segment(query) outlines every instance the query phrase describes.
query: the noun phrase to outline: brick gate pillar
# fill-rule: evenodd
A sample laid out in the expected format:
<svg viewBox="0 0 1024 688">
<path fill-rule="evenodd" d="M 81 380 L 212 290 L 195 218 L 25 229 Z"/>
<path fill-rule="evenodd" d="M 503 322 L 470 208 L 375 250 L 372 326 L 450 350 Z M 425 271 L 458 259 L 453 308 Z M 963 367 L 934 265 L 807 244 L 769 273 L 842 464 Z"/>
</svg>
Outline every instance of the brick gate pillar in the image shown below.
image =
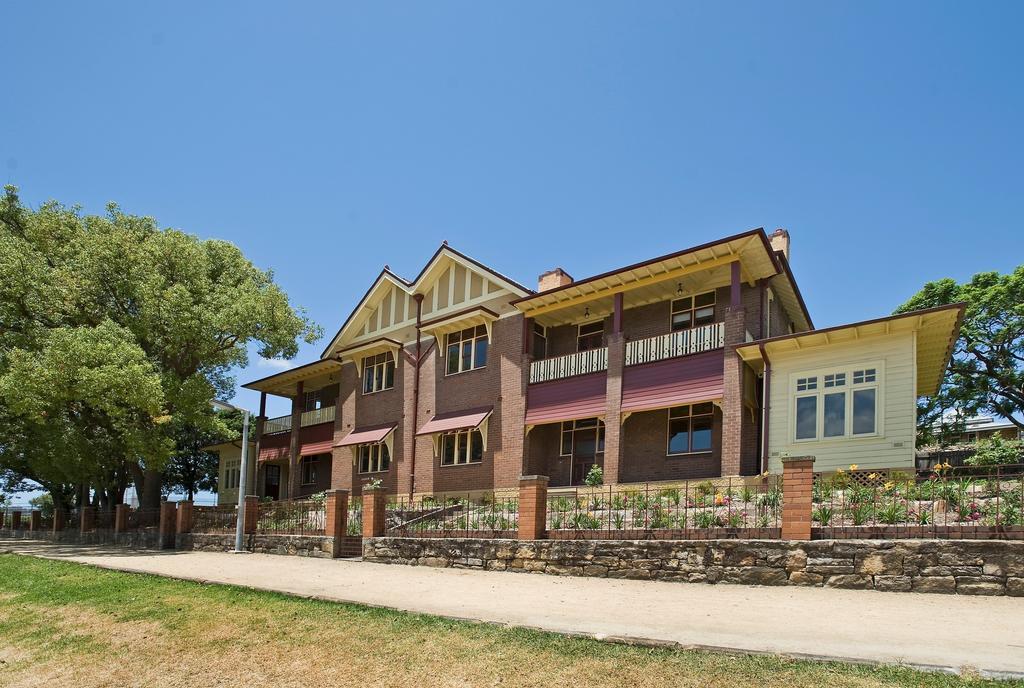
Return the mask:
<svg viewBox="0 0 1024 688">
<path fill-rule="evenodd" d="M 176 533 L 177 511 L 175 502 L 161 502 L 159 513 L 160 517 L 159 524 L 159 549 L 175 549 Z"/>
<path fill-rule="evenodd" d="M 66 515 L 63 509 L 59 506 L 55 506 L 53 524 L 53 532 L 56 533 L 62 531 L 65 525 Z"/>
<path fill-rule="evenodd" d="M 36 532 L 40 531 L 41 527 L 41 510 L 33 510 L 30 515 L 30 521 L 29 528 L 31 532 Z"/>
<path fill-rule="evenodd" d="M 16 531 L 21 529 L 22 525 L 22 515 L 21 511 L 11 511 L 12 521 L 12 530 Z"/>
<path fill-rule="evenodd" d="M 332 557 L 337 557 L 341 554 L 343 540 L 347 534 L 347 527 L 349 496 L 348 490 L 340 489 L 329 491 L 326 496 L 325 509 L 325 536 L 333 538 L 332 551 Z"/>
<path fill-rule="evenodd" d="M 386 493 L 383 487 L 374 488 L 363 487 L 363 538 L 382 537 L 385 532 Z"/>
<path fill-rule="evenodd" d="M 177 503 L 177 516 L 176 533 L 183 534 L 191 533 L 194 516 L 194 503 L 191 501 L 181 501 Z"/>
<path fill-rule="evenodd" d="M 550 477 L 534 475 L 521 477 L 519 485 L 519 511 L 518 540 L 530 540 L 545 539 L 546 532 L 547 488 Z"/>
<path fill-rule="evenodd" d="M 783 493 L 782 532 L 782 539 L 809 540 L 811 536 L 812 510 L 813 464 L 815 459 L 811 456 L 782 458 L 783 468 Z"/>
<path fill-rule="evenodd" d="M 85 533 L 94 530 L 95 526 L 95 508 L 91 506 L 83 506 L 80 511 L 80 533 Z"/>
<path fill-rule="evenodd" d="M 247 495 L 244 499 L 244 506 L 242 515 L 243 521 L 243 532 L 246 534 L 253 534 L 256 532 L 259 508 L 259 497 L 255 495 Z"/>
<path fill-rule="evenodd" d="M 130 507 L 128 504 L 123 503 L 115 505 L 114 520 L 114 532 L 118 533 L 127 532 L 128 518 Z"/>
</svg>

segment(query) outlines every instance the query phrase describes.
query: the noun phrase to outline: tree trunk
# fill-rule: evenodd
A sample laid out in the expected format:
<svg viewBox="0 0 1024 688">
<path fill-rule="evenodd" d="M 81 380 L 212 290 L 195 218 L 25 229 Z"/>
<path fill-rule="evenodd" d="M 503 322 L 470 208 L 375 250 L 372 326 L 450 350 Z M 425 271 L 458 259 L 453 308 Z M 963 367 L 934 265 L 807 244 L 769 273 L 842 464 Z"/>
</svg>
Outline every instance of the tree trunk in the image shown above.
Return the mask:
<svg viewBox="0 0 1024 688">
<path fill-rule="evenodd" d="M 159 509 L 161 500 L 161 486 L 162 476 L 160 471 L 144 469 L 136 463 L 130 463 L 129 469 L 133 477 L 139 501 L 139 509 Z"/>
</svg>

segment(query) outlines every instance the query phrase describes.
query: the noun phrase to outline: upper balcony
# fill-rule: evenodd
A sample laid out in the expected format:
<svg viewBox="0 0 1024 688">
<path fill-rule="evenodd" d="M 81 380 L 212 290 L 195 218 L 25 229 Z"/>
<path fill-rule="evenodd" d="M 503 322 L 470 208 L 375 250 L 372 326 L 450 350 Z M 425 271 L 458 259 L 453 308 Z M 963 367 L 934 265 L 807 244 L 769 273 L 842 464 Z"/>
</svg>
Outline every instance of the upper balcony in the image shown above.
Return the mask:
<svg viewBox="0 0 1024 688">
<path fill-rule="evenodd" d="M 335 406 L 326 406 L 318 409 L 302 412 L 300 420 L 300 427 L 305 427 L 334 421 L 335 417 Z M 292 415 L 288 415 L 279 417 L 270 418 L 265 421 L 263 428 L 263 434 L 269 434 L 285 432 L 290 432 L 292 425 Z"/>
<path fill-rule="evenodd" d="M 638 340 L 626 342 L 625 351 L 625 365 L 629 366 L 655 362 L 667 359 L 691 355 L 724 348 L 725 344 L 725 334 L 724 323 L 718 322 L 702 326 Z"/>
</svg>

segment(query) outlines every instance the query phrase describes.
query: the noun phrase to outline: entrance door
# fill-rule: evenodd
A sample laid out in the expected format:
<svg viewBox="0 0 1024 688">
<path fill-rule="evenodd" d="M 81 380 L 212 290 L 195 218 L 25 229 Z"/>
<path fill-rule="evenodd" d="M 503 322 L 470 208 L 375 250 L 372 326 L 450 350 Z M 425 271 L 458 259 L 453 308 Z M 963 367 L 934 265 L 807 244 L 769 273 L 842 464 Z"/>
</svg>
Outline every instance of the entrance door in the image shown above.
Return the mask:
<svg viewBox="0 0 1024 688">
<path fill-rule="evenodd" d="M 265 496 L 274 500 L 278 500 L 280 496 L 281 466 L 277 465 L 269 464 L 265 468 L 265 486 L 264 490 Z"/>
<path fill-rule="evenodd" d="M 590 429 L 579 429 L 574 432 L 571 471 L 571 485 L 582 485 L 591 468 L 597 461 L 598 437 L 598 427 Z"/>
</svg>

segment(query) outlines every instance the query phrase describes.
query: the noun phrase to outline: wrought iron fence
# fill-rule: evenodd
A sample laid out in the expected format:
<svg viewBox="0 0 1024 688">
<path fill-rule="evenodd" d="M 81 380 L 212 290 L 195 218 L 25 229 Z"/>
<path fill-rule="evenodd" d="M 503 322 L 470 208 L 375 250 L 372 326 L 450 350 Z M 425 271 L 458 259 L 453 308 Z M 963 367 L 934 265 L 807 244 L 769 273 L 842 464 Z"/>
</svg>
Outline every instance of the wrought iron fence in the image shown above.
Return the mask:
<svg viewBox="0 0 1024 688">
<path fill-rule="evenodd" d="M 77 507 L 67 512 L 63 524 L 63 530 L 79 530 L 81 523 L 81 511 Z"/>
<path fill-rule="evenodd" d="M 812 536 L 818 538 L 901 538 L 1024 539 L 1024 464 L 986 467 L 948 467 L 939 464 L 928 476 L 914 476 L 906 474 L 862 471 L 816 474 L 812 497 Z"/>
<path fill-rule="evenodd" d="M 751 479 L 735 478 L 687 482 L 669 487 L 646 484 L 634 487 L 582 487 L 569 490 L 552 489 L 547 498 L 546 528 L 550 539 L 697 539 L 730 538 L 760 539 L 781 537 L 782 485 L 778 476 Z"/>
<path fill-rule="evenodd" d="M 113 509 L 96 509 L 94 516 L 93 529 L 97 531 L 113 531 L 115 524 L 115 515 Z"/>
<path fill-rule="evenodd" d="M 496 538 L 515 538 L 518 532 L 518 499 L 514 497 L 499 497 L 492 492 L 481 494 L 441 494 L 411 498 L 395 497 L 387 503 L 385 519 L 385 531 L 387 535 L 401 537 Z"/>
<path fill-rule="evenodd" d="M 283 501 L 261 502 L 258 506 L 256 532 L 260 534 L 291 535 L 324 535 L 326 522 L 325 505 L 323 499 L 304 499 Z"/>
<path fill-rule="evenodd" d="M 358 537 L 362 535 L 362 499 L 355 498 L 349 502 L 346 527 L 346 536 Z"/>
<path fill-rule="evenodd" d="M 158 528 L 160 521 L 160 509 L 147 508 L 129 509 L 126 519 L 126 530 L 140 530 Z"/>
<path fill-rule="evenodd" d="M 231 505 L 229 506 L 193 506 L 193 515 L 192 532 L 199 533 L 232 533 L 236 531 L 237 513 L 237 506 Z"/>
</svg>

